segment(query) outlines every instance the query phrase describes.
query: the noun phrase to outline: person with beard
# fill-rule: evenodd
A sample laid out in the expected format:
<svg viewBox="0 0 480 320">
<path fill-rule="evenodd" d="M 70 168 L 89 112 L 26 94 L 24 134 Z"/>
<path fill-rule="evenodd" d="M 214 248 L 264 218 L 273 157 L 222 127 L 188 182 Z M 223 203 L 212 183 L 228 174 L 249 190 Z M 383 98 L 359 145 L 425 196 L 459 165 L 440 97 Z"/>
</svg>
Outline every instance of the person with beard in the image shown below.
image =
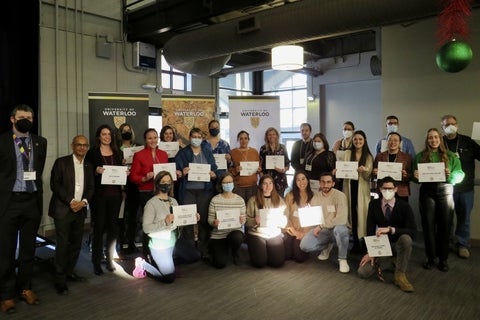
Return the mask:
<svg viewBox="0 0 480 320">
<path fill-rule="evenodd" d="M 313 141 L 311 137 L 311 133 L 312 129 L 310 123 L 302 123 L 300 126 L 300 131 L 302 139 L 298 140 L 293 144 L 291 152 L 291 166 L 296 170 L 304 169 L 304 163 L 306 155 L 313 150 Z"/>
<path fill-rule="evenodd" d="M 348 228 L 348 205 L 347 198 L 344 193 L 334 188 L 335 182 L 335 178 L 331 172 L 325 172 L 320 175 L 319 180 L 320 190 L 314 196 L 321 207 L 324 219 L 324 223 L 309 231 L 303 238 L 300 243 L 300 249 L 305 252 L 321 251 L 317 258 L 320 260 L 328 260 L 329 256 L 334 244 L 337 243 L 338 251 L 339 271 L 342 273 L 349 273 L 349 266 L 347 260 L 347 254 L 349 243 L 350 232 Z"/>
<path fill-rule="evenodd" d="M 0 300 L 1 310 L 6 313 L 15 313 L 15 298 L 18 292 L 21 299 L 30 305 L 38 304 L 39 298 L 32 290 L 32 279 L 37 231 L 39 227 L 42 215 L 43 186 L 42 177 L 46 158 L 47 146 L 47 140 L 30 132 L 33 124 L 34 112 L 28 105 L 17 105 L 11 113 L 10 120 L 13 129 L 0 135 L 0 161 L 1 165 L 0 172 L 0 226 Z M 16 256 L 17 242 L 19 242 L 18 259 Z"/>
</svg>

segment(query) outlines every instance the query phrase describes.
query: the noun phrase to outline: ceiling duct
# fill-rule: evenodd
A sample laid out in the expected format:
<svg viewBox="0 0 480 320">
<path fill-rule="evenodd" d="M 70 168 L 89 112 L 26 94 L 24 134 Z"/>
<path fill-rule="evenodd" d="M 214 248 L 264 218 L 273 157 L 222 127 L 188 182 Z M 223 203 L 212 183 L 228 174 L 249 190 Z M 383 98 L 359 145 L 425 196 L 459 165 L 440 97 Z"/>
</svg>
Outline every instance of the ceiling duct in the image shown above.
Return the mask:
<svg viewBox="0 0 480 320">
<path fill-rule="evenodd" d="M 166 60 L 173 67 L 194 74 L 204 76 L 212 75 L 214 70 L 220 70 L 227 61 L 232 53 L 263 49 L 282 44 L 297 44 L 302 42 L 345 34 L 381 26 L 409 21 L 434 16 L 438 11 L 439 0 L 390 0 L 386 1 L 372 0 L 304 0 L 256 13 L 252 32 L 238 32 L 240 26 L 245 23 L 245 18 L 235 19 L 177 35 L 172 38 L 164 45 L 163 52 Z"/>
</svg>

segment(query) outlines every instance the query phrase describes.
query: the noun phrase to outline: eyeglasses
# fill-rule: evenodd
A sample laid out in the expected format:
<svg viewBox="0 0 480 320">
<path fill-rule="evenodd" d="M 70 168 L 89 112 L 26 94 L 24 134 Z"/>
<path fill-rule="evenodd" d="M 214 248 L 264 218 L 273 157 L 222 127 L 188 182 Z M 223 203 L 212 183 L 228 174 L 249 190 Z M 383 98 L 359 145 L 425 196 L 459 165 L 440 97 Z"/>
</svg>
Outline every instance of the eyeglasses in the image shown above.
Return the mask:
<svg viewBox="0 0 480 320">
<path fill-rule="evenodd" d="M 88 148 L 89 146 L 89 144 L 81 144 L 77 143 L 73 145 L 76 147 L 83 148 Z"/>
</svg>

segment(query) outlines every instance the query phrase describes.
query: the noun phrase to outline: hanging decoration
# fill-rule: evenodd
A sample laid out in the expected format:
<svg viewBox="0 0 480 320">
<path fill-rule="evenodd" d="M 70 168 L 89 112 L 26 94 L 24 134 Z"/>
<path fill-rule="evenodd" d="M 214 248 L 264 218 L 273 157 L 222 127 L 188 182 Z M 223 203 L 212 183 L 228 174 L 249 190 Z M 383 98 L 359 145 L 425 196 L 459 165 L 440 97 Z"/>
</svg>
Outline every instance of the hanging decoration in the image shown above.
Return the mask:
<svg viewBox="0 0 480 320">
<path fill-rule="evenodd" d="M 436 62 L 438 67 L 442 70 L 451 73 L 459 72 L 466 68 L 472 60 L 473 53 L 470 47 L 466 42 L 462 41 L 468 39 L 469 35 L 468 19 L 471 15 L 471 8 L 472 0 L 442 0 L 442 6 L 443 8 L 438 17 L 438 30 L 437 34 L 439 39 L 439 49 L 436 55 Z"/>
</svg>

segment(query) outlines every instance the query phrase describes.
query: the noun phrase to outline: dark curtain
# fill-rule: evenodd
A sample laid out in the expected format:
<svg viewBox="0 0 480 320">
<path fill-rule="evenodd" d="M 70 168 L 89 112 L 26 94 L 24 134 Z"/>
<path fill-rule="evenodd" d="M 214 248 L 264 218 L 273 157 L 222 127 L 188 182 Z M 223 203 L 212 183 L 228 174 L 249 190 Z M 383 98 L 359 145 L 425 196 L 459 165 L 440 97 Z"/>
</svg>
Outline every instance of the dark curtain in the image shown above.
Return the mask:
<svg viewBox="0 0 480 320">
<path fill-rule="evenodd" d="M 27 104 L 34 110 L 35 114 L 34 126 L 32 132 L 38 133 L 39 95 L 39 1 L 9 1 L 2 5 L 3 9 L 0 12 L 0 132 L 4 132 L 11 129 L 10 117 L 10 113 L 14 106 L 18 104 Z"/>
</svg>

